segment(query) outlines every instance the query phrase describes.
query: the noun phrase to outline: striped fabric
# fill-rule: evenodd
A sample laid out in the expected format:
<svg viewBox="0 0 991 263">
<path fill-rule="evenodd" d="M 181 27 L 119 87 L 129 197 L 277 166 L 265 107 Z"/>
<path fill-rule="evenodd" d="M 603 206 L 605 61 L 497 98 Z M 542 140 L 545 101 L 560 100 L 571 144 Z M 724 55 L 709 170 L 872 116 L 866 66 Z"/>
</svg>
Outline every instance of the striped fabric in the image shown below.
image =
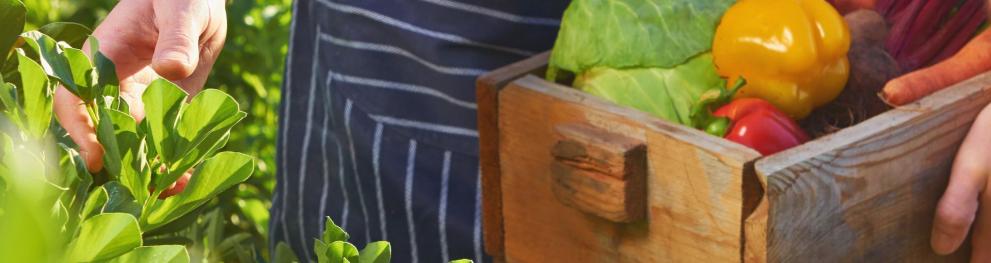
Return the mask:
<svg viewBox="0 0 991 263">
<path fill-rule="evenodd" d="M 295 3 L 283 92 L 278 148 L 278 182 L 271 212 L 271 245 L 285 241 L 301 258 L 313 260 L 313 240 L 319 237 L 326 215 L 331 217 L 352 235 L 352 241 L 360 248 L 369 241 L 390 240 L 393 247 L 394 262 L 445 262 L 452 259 L 467 258 L 480 262 L 489 262 L 482 250 L 478 156 L 474 80 L 485 72 L 549 49 L 558 30 L 559 18 L 568 2 L 563 0 L 300 0 Z"/>
</svg>

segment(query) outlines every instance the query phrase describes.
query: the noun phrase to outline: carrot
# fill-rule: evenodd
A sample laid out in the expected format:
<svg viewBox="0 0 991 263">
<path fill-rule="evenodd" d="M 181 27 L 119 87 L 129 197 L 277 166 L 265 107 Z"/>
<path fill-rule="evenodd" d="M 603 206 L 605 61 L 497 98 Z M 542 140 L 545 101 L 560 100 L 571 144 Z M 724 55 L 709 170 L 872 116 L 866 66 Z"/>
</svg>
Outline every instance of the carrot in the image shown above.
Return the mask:
<svg viewBox="0 0 991 263">
<path fill-rule="evenodd" d="M 898 106 L 910 103 L 957 83 L 973 77 L 981 73 L 991 70 L 991 30 L 986 30 L 975 37 L 953 56 L 941 62 L 926 68 L 915 71 L 890 81 L 885 86 L 881 95 L 884 100 L 891 105 Z"/>
</svg>

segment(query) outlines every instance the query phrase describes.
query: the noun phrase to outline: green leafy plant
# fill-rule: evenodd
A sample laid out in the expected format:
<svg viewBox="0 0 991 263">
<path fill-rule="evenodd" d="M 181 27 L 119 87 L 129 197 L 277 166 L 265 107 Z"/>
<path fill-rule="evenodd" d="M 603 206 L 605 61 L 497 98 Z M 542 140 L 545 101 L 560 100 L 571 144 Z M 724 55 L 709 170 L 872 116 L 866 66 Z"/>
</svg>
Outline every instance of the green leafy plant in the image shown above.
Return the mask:
<svg viewBox="0 0 991 263">
<path fill-rule="evenodd" d="M 198 214 L 198 209 L 225 190 L 248 179 L 255 167 L 253 157 L 233 152 L 220 152 L 230 137 L 230 129 L 247 115 L 232 97 L 218 90 L 204 90 L 190 100 L 184 91 L 166 80 L 157 80 L 151 83 L 142 97 L 146 118 L 139 123 L 130 116 L 127 103 L 119 97 L 117 78 L 112 63 L 98 51 L 98 42 L 90 37 L 90 50 L 75 49 L 90 32 L 85 27 L 75 24 L 55 24 L 22 34 L 26 9 L 18 0 L 0 0 L 0 21 L 14 25 L 15 30 L 0 30 L 0 133 L 0 227 L 1 231 L 34 241 L 18 241 L 6 234 L 0 240 L 0 253 L 23 262 L 55 261 L 80 262 L 104 261 L 125 262 L 189 262 L 189 256 L 182 242 L 170 242 L 164 238 L 186 228 Z M 91 174 L 77 151 L 52 117 L 53 90 L 60 84 L 82 100 L 95 125 L 97 138 L 105 149 L 104 166 L 101 172 Z M 174 197 L 162 200 L 156 197 L 190 169 L 193 174 L 184 192 Z"/>
<path fill-rule="evenodd" d="M 320 238 L 314 240 L 314 252 L 319 263 L 390 263 L 392 257 L 391 246 L 388 241 L 380 241 L 368 243 L 364 248 L 359 251 L 356 246 L 348 242 L 350 235 L 340 227 L 336 225 L 330 217 L 326 217 L 325 228 Z M 299 262 L 298 258 L 284 242 L 280 242 L 277 246 L 273 261 L 277 263 L 282 263 Z M 451 263 L 470 263 L 474 261 L 466 259 L 451 260 Z"/>
<path fill-rule="evenodd" d="M 234 97 L 248 115 L 232 131 L 228 143 L 220 150 L 249 153 L 255 157 L 255 172 L 248 180 L 224 192 L 201 207 L 197 217 L 184 218 L 191 226 L 160 238 L 173 242 L 181 242 L 189 248 L 191 260 L 217 262 L 249 262 L 269 259 L 268 238 L 269 209 L 275 184 L 275 172 L 276 140 L 280 97 L 280 87 L 283 80 L 282 70 L 287 52 L 287 42 L 290 29 L 292 0 L 259 0 L 255 1 L 227 1 L 228 34 L 223 53 L 218 59 L 205 86 L 224 91 Z M 119 0 L 94 0 L 80 1 L 58 0 L 24 0 L 28 10 L 25 27 L 40 30 L 60 40 L 44 28 L 60 25 L 64 27 L 95 27 Z M 84 33 L 78 42 L 64 40 L 76 48 L 87 38 Z"/>
</svg>

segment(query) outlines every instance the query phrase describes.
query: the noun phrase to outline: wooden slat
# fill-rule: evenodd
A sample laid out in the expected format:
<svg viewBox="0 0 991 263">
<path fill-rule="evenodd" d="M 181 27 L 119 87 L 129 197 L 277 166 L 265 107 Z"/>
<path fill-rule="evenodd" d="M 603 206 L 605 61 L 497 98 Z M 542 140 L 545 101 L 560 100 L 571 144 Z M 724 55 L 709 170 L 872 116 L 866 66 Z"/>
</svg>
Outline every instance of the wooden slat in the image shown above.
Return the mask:
<svg viewBox="0 0 991 263">
<path fill-rule="evenodd" d="M 554 158 L 550 172 L 554 182 L 552 187 L 555 195 L 563 203 L 577 209 L 617 223 L 629 223 L 641 220 L 645 217 L 646 203 L 646 147 L 644 141 L 609 132 L 586 124 L 559 124 L 555 129 L 560 137 L 550 152 Z"/>
<path fill-rule="evenodd" d="M 498 260 L 503 254 L 502 204 L 498 144 L 498 93 L 507 83 L 524 75 L 540 69 L 545 66 L 550 53 L 546 52 L 523 61 L 495 70 L 480 77 L 476 83 L 477 112 L 480 144 L 480 165 L 483 197 L 482 212 L 483 233 L 486 252 Z"/>
<path fill-rule="evenodd" d="M 963 261 L 969 253 L 966 248 L 949 257 L 940 257 L 931 252 L 929 240 L 935 206 L 946 186 L 953 157 L 975 117 L 984 106 L 991 102 L 991 74 L 985 74 L 945 90 L 916 103 L 890 111 L 855 126 L 757 162 L 756 170 L 767 191 L 765 201 L 746 222 L 747 250 L 745 256 L 748 261 L 792 262 L 813 259 L 827 262 L 874 261 L 914 262 Z M 767 244 L 767 250 L 762 252 L 760 244 Z"/>
<path fill-rule="evenodd" d="M 590 95 L 527 75 L 509 85 L 499 93 L 499 144 L 505 241 L 505 255 L 508 262 L 727 262 L 740 261 L 743 211 L 743 175 L 747 163 L 759 157 L 755 151 L 685 127 L 664 122 L 641 112 L 617 106 Z M 556 142 L 554 126 L 564 123 L 583 123 L 614 133 L 646 142 L 648 163 L 647 190 L 647 220 L 632 224 L 619 224 L 587 214 L 558 202 L 552 191 L 552 179 L 547 174 L 554 159 L 550 152 Z"/>
</svg>

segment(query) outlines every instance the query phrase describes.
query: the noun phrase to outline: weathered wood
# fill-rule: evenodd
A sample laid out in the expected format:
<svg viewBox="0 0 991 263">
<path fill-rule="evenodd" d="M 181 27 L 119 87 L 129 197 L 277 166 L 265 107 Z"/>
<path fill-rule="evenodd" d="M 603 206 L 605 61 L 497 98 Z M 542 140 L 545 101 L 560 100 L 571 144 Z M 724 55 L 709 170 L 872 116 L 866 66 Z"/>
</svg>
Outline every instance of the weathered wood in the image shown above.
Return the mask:
<svg viewBox="0 0 991 263">
<path fill-rule="evenodd" d="M 642 141 L 580 123 L 555 126 L 559 139 L 550 152 L 554 158 L 551 169 L 551 175 L 554 181 L 553 192 L 562 203 L 580 210 L 617 223 L 628 223 L 641 220 L 645 217 L 646 199 L 646 147 Z"/>
<path fill-rule="evenodd" d="M 913 262 L 965 261 L 969 253 L 966 248 L 948 257 L 935 256 L 929 245 L 930 232 L 936 204 L 945 189 L 953 157 L 975 117 L 984 106 L 991 102 L 991 74 L 985 74 L 947 89 L 913 104 L 890 111 L 855 126 L 795 148 L 758 161 L 756 167 L 759 178 L 766 190 L 766 198 L 746 222 L 746 261 L 792 262 L 813 259 L 826 262 L 875 261 Z"/>
<path fill-rule="evenodd" d="M 740 261 L 743 211 L 743 173 L 748 162 L 759 157 L 755 151 L 685 127 L 661 121 L 644 113 L 612 104 L 590 95 L 531 76 L 525 76 L 513 82 L 499 92 L 498 119 L 503 221 L 506 260 L 510 262 L 725 262 Z M 647 146 L 647 220 L 631 224 L 619 224 L 587 214 L 558 202 L 554 194 L 552 177 L 545 175 L 556 160 L 549 152 L 557 142 L 554 126 L 571 123 L 582 123 L 613 133 L 645 142 Z"/>
<path fill-rule="evenodd" d="M 483 201 L 482 210 L 485 250 L 488 254 L 497 259 L 501 258 L 503 254 L 503 229 L 500 169 L 498 146 L 498 92 L 509 82 L 531 72 L 539 70 L 545 66 L 550 53 L 546 52 L 530 58 L 485 74 L 478 79 L 476 85 L 477 110 L 479 133 L 480 164 Z"/>
</svg>

